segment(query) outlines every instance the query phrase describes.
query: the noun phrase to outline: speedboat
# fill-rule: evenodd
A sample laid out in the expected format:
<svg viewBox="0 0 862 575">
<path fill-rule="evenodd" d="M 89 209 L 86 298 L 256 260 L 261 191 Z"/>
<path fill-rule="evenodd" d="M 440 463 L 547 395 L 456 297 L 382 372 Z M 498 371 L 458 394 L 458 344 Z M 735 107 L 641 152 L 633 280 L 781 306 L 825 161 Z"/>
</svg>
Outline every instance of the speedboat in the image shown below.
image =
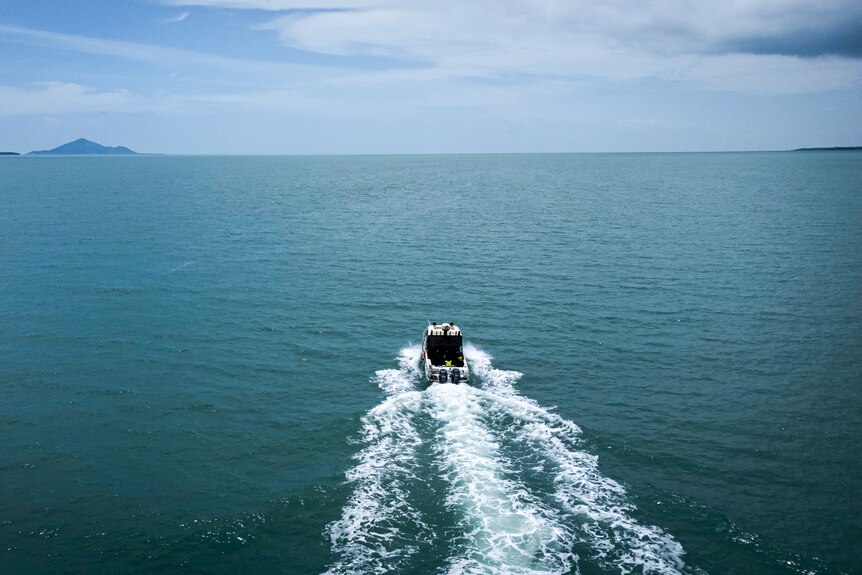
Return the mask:
<svg viewBox="0 0 862 575">
<path fill-rule="evenodd" d="M 456 383 L 469 380 L 469 370 L 464 356 L 462 336 L 460 328 L 452 322 L 439 324 L 433 322 L 424 330 L 420 363 L 424 368 L 425 374 L 429 382 Z"/>
</svg>

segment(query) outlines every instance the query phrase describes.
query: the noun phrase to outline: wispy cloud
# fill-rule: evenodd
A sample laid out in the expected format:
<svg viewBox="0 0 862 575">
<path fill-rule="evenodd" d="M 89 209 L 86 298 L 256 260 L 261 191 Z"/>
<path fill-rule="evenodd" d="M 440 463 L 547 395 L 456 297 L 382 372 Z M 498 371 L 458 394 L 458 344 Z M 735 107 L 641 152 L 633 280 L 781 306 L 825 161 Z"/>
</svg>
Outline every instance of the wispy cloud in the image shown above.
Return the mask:
<svg viewBox="0 0 862 575">
<path fill-rule="evenodd" d="M 151 44 L 104 39 L 81 35 L 61 33 L 15 26 L 0 25 L 0 34 L 21 42 L 84 53 L 103 55 L 145 62 L 153 65 L 171 68 L 183 66 L 219 68 L 236 72 L 252 73 L 265 72 L 272 74 L 286 74 L 300 70 L 302 66 L 277 62 L 239 59 Z"/>
<path fill-rule="evenodd" d="M 234 0 L 163 0 L 163 4 L 175 6 L 189 6 L 268 11 L 336 9 L 350 10 L 375 7 L 382 3 L 370 0 Z"/>
<path fill-rule="evenodd" d="M 181 22 L 187 19 L 190 14 L 188 10 L 175 16 L 163 19 L 161 22 L 167 24 L 176 23 Z"/>
<path fill-rule="evenodd" d="M 35 115 L 42 115 L 46 114 L 126 112 L 134 110 L 136 106 L 136 98 L 125 90 L 99 91 L 74 83 L 52 82 L 42 82 L 31 88 L 23 88 L 14 86 L 0 85 L 0 116 Z"/>
</svg>

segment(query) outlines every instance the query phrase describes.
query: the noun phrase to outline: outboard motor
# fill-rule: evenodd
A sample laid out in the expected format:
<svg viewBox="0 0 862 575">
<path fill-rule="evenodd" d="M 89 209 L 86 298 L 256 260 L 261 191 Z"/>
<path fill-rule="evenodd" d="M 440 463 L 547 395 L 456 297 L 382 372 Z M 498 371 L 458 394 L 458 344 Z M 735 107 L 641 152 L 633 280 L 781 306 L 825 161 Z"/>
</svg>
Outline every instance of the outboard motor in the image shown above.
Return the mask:
<svg viewBox="0 0 862 575">
<path fill-rule="evenodd" d="M 444 369 L 440 369 L 439 372 L 439 383 L 447 383 L 448 379 L 448 372 Z"/>
<path fill-rule="evenodd" d="M 461 371 L 456 368 L 451 370 L 451 380 L 453 384 L 458 384 L 460 380 L 460 376 L 461 376 L 460 372 Z"/>
</svg>

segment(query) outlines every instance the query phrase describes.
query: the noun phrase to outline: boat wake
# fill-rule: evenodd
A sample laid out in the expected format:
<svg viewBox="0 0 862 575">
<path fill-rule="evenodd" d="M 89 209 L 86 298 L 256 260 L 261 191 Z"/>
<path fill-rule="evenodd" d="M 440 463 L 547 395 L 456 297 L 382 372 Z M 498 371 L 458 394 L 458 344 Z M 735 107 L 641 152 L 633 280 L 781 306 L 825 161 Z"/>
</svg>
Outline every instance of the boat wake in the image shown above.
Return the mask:
<svg viewBox="0 0 862 575">
<path fill-rule="evenodd" d="M 326 527 L 336 561 L 329 567 L 328 574 L 431 572 L 452 574 L 518 575 L 579 572 L 581 562 L 609 572 L 675 574 L 684 572 L 683 547 L 659 527 L 639 524 L 622 485 L 599 473 L 597 457 L 583 450 L 580 428 L 518 393 L 514 385 L 522 374 L 493 368 L 490 355 L 471 345 L 464 348 L 477 385 L 434 384 L 425 389 L 418 367 L 419 346 L 402 349 L 398 359 L 399 368 L 377 371 L 375 380 L 388 397 L 364 416 L 361 437 L 363 448 L 356 456 L 357 464 L 346 473 L 353 490 L 340 518 Z"/>
</svg>

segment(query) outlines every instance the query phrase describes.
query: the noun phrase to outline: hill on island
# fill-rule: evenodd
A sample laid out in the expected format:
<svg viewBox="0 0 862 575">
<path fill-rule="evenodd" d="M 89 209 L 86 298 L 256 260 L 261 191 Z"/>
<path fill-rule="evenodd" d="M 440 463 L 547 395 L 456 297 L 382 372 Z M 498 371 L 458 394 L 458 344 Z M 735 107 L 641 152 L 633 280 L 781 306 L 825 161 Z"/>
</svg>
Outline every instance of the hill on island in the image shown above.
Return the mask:
<svg viewBox="0 0 862 575">
<path fill-rule="evenodd" d="M 83 138 L 80 138 L 76 140 L 49 150 L 32 151 L 29 155 L 48 155 L 52 154 L 65 155 L 80 155 L 84 154 L 91 155 L 121 155 L 138 154 L 125 146 L 110 147 L 101 145 Z"/>
</svg>

